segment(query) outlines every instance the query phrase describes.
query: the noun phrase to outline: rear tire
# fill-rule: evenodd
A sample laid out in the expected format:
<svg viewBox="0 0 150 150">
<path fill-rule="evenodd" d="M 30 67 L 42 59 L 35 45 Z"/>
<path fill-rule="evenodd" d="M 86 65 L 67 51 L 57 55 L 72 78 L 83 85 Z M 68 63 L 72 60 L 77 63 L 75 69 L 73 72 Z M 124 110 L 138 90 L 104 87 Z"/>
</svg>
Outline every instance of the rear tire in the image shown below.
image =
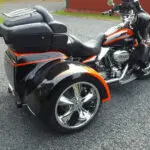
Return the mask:
<svg viewBox="0 0 150 150">
<path fill-rule="evenodd" d="M 98 82 L 95 78 L 87 76 L 86 76 L 75 79 L 70 82 L 69 83 L 66 79 L 63 83 L 62 81 L 54 90 L 53 93 L 54 94 L 49 97 L 49 100 L 44 103 L 40 116 L 48 125 L 53 131 L 58 132 L 67 133 L 72 132 L 83 129 L 85 127 L 94 119 L 98 111 L 101 104 L 101 94 L 100 87 Z M 76 89 L 80 88 L 80 92 Z M 82 102 L 84 101 L 85 103 Z"/>
</svg>

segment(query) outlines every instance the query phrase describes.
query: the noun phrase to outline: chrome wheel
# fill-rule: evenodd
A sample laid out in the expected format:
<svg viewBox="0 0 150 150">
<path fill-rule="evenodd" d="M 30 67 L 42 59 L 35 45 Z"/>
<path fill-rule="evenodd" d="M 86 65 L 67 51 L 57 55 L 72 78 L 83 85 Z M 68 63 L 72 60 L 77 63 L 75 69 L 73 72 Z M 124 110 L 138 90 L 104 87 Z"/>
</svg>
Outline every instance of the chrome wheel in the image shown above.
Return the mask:
<svg viewBox="0 0 150 150">
<path fill-rule="evenodd" d="M 55 116 L 58 123 L 63 127 L 67 129 L 76 129 L 81 127 L 85 125 L 94 117 L 98 110 L 100 103 L 100 94 L 96 86 L 91 83 L 85 82 L 80 82 L 73 84 L 63 91 L 58 100 L 56 104 L 55 111 Z"/>
</svg>

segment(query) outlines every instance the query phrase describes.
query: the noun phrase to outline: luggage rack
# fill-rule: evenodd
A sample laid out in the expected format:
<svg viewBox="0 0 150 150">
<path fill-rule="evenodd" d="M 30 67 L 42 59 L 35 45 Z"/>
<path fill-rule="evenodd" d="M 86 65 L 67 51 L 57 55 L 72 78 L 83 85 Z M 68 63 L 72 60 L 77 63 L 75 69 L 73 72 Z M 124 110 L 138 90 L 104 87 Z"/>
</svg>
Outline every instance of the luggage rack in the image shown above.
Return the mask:
<svg viewBox="0 0 150 150">
<path fill-rule="evenodd" d="M 36 10 L 35 9 L 23 8 L 24 9 L 20 9 L 7 13 L 3 13 L 3 15 L 10 18 L 17 17 L 30 14 L 34 12 L 36 12 Z"/>
</svg>

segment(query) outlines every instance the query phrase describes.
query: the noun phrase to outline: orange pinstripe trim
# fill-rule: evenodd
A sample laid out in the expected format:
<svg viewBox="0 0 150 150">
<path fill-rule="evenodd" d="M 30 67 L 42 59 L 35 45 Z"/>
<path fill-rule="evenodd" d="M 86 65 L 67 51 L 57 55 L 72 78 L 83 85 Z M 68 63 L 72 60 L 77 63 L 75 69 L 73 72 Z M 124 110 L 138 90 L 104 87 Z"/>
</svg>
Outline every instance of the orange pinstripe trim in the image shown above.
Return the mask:
<svg viewBox="0 0 150 150">
<path fill-rule="evenodd" d="M 134 47 L 138 47 L 139 44 L 137 40 L 135 40 L 135 42 Z"/>
<path fill-rule="evenodd" d="M 116 42 L 129 36 L 123 36 L 118 38 L 117 38 L 113 40 L 106 42 L 105 41 L 103 45 L 105 46 Z"/>
<path fill-rule="evenodd" d="M 108 97 L 102 100 L 103 104 L 105 102 L 108 102 L 109 101 L 111 97 L 110 90 L 107 83 L 105 81 L 94 69 L 88 67 L 84 67 L 88 72 L 88 73 L 98 79 L 104 86 L 106 90 Z"/>
<path fill-rule="evenodd" d="M 97 56 L 95 55 L 93 56 L 92 56 L 84 60 L 82 63 L 86 63 L 95 57 Z"/>
<path fill-rule="evenodd" d="M 111 34 L 106 37 L 107 38 L 109 38 L 111 36 L 115 35 L 115 34 L 120 32 L 121 31 L 127 32 L 130 36 L 134 34 L 134 33 L 131 29 L 123 28 L 121 29 L 120 29 Z"/>
<path fill-rule="evenodd" d="M 51 61 L 59 59 L 62 59 L 62 57 L 58 57 L 56 58 L 51 58 L 42 60 L 38 60 L 24 63 L 17 64 L 13 62 L 9 59 L 11 63 L 14 67 L 19 67 L 28 65 L 33 64 L 40 63 L 44 62 Z"/>
<path fill-rule="evenodd" d="M 42 54 L 47 53 L 56 52 L 61 54 L 65 57 L 67 58 L 68 57 L 64 54 L 56 50 L 57 51 L 51 51 L 43 52 L 39 53 L 41 52 L 37 53 L 39 52 L 33 53 L 18 53 L 13 50 L 10 48 L 9 49 L 11 52 L 12 53 L 17 57 L 26 56 L 28 56 L 36 54 Z"/>
<path fill-rule="evenodd" d="M 115 34 L 126 29 L 127 28 L 122 28 L 124 29 L 119 29 L 116 31 L 105 37 L 107 38 L 114 35 Z"/>
<path fill-rule="evenodd" d="M 61 58 L 65 59 L 68 58 L 66 55 L 58 51 L 51 51 L 39 53 L 18 53 L 13 50 L 9 48 L 9 49 L 13 55 L 14 54 L 16 57 L 27 56 L 38 54 L 51 53 L 57 52 L 55 53 L 59 53 L 63 56 L 62 57 L 50 58 L 45 59 L 41 60 L 37 60 L 23 63 L 17 64 L 16 64 L 10 60 L 11 64 L 15 67 L 26 66 L 27 65 L 39 63 L 43 62 L 52 61 L 58 59 L 63 59 Z"/>
<path fill-rule="evenodd" d="M 103 98 L 102 103 L 105 103 L 109 101 L 111 97 L 109 97 L 104 99 Z"/>
</svg>

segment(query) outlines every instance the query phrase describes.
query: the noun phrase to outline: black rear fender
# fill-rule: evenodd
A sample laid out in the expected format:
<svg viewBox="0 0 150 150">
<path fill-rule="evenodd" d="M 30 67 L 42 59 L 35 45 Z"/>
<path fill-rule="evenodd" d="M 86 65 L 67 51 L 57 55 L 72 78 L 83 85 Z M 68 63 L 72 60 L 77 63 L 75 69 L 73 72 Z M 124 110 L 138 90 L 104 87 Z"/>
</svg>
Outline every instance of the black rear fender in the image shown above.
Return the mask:
<svg viewBox="0 0 150 150">
<path fill-rule="evenodd" d="M 72 62 L 68 61 L 63 61 L 65 62 L 61 62 L 50 65 L 47 64 L 41 68 L 41 69 L 34 72 L 34 74 L 31 73 L 26 79 L 26 83 L 28 92 L 27 93 L 24 99 L 26 103 L 32 107 L 31 109 L 34 109 L 34 112 L 39 112 L 39 109 L 41 105 L 45 101 L 49 100 L 50 95 L 54 93 L 52 92 L 57 92 L 57 89 L 58 85 L 63 83 L 64 82 L 69 82 L 73 80 L 75 80 L 81 77 L 83 78 L 85 75 L 96 79 L 102 94 L 101 93 L 101 98 L 102 102 L 108 102 L 106 101 L 110 100 L 110 93 L 109 88 L 107 84 L 103 78 L 94 70 L 91 68 L 86 66 L 79 63 Z M 32 108 L 36 106 L 38 107 L 36 108 Z M 30 91 L 28 90 L 29 88 L 30 90 Z"/>
</svg>

